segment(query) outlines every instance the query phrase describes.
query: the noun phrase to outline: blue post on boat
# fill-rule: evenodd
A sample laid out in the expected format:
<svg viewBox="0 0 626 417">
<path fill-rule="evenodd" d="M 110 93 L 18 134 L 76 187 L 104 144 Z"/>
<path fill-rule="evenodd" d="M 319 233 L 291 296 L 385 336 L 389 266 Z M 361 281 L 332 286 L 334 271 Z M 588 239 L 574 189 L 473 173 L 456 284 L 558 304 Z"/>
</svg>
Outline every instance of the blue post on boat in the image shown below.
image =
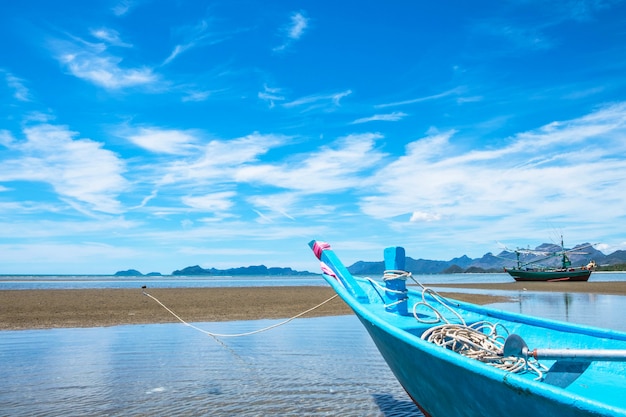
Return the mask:
<svg viewBox="0 0 626 417">
<path fill-rule="evenodd" d="M 386 297 L 389 301 L 386 310 L 390 312 L 396 312 L 401 315 L 408 315 L 407 300 L 406 277 L 399 277 L 388 278 L 387 273 L 384 281 L 387 289 L 386 293 Z M 389 247 L 384 250 L 385 271 L 405 271 L 405 251 L 403 247 Z"/>
</svg>

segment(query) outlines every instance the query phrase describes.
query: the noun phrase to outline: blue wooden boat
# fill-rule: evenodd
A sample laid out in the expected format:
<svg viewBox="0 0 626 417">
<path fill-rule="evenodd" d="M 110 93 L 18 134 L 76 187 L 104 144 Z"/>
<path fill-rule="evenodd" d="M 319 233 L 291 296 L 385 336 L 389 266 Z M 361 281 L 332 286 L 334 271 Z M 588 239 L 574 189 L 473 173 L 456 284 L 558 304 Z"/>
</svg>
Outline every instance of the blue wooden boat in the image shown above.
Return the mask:
<svg viewBox="0 0 626 417">
<path fill-rule="evenodd" d="M 352 276 L 327 243 L 311 241 L 310 246 L 320 261 L 324 278 L 355 313 L 369 333 L 388 365 L 408 394 L 424 414 L 431 417 L 604 416 L 626 416 L 626 333 L 542 319 L 488 308 L 445 298 L 418 283 L 407 290 L 406 280 L 412 277 L 404 271 L 404 248 L 394 247 L 385 249 L 385 275 L 379 280 Z"/>
</svg>

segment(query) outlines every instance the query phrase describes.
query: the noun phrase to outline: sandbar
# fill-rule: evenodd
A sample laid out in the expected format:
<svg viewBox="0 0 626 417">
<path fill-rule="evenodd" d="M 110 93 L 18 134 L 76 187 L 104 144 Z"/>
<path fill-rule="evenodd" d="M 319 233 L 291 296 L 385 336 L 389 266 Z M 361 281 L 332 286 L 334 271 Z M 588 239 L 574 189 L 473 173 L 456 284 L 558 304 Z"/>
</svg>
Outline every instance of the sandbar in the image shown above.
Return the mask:
<svg viewBox="0 0 626 417">
<path fill-rule="evenodd" d="M 144 291 L 151 295 L 187 322 L 208 322 L 238 320 L 277 319 L 294 317 L 332 297 L 336 293 L 328 286 L 294 286 L 286 287 L 191 288 L 118 289 L 36 290 L 0 290 L 0 330 L 11 330 L 86 327 L 96 327 L 133 324 L 166 323 L 176 322 L 179 320 L 153 299 L 145 295 Z M 487 304 L 506 300 L 508 297 L 489 295 L 490 290 L 579 292 L 626 295 L 626 282 L 583 282 L 529 283 L 519 282 L 495 284 L 436 284 L 428 285 L 440 293 L 453 298 L 478 304 Z M 337 297 L 302 317 L 314 317 L 353 314 L 351 309 Z M 455 288 L 485 289 L 485 293 L 471 294 L 456 292 Z"/>
</svg>

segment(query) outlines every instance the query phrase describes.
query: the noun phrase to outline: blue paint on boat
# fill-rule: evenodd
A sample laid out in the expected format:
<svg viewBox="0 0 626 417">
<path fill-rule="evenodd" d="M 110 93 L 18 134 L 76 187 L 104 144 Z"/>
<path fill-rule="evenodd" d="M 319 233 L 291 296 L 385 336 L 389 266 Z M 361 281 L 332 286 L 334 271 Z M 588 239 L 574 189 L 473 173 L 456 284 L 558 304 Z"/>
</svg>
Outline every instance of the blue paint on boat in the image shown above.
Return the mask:
<svg viewBox="0 0 626 417">
<path fill-rule="evenodd" d="M 503 370 L 422 339 L 421 335 L 436 324 L 419 321 L 411 314 L 403 314 L 387 306 L 398 298 L 384 295 L 384 284 L 377 285 L 370 280 L 352 276 L 327 244 L 313 241 L 309 244 L 323 264 L 324 278 L 356 314 L 369 333 L 383 357 L 398 380 L 413 400 L 428 417 L 454 417 L 589 416 L 626 416 L 626 362 L 618 357 L 610 361 L 591 359 L 582 361 L 575 358 L 555 360 L 539 360 L 548 370 L 539 381 L 533 372 L 514 372 Z M 449 299 L 451 307 L 442 314 L 453 320 L 458 313 L 468 325 L 486 320 L 506 328 L 510 334 L 517 334 L 530 346 L 545 349 L 578 349 L 589 351 L 626 352 L 626 333 L 538 318 L 507 312 Z M 409 289 L 406 294 L 406 304 L 410 310 L 423 299 L 436 302 L 436 295 Z M 403 256 L 403 251 L 392 249 L 385 253 L 392 256 Z M 396 267 L 403 261 L 397 259 L 389 261 Z"/>
</svg>

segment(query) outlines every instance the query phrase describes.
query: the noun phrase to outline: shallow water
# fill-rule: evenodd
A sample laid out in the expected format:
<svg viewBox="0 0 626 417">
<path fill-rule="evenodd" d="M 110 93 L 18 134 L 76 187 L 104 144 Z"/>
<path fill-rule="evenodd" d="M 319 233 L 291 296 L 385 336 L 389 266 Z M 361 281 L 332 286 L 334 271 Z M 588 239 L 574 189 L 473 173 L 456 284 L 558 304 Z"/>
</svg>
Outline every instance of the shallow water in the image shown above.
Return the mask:
<svg viewBox="0 0 626 417">
<path fill-rule="evenodd" d="M 126 415 L 297 416 L 421 416 L 387 367 L 356 318 L 352 316 L 299 319 L 271 331 L 241 338 L 215 340 L 181 324 L 140 325 L 85 329 L 62 329 L 27 331 L 5 331 L 0 333 L 0 414 L 16 416 L 97 415 Z M 264 327 L 275 321 L 259 321 L 197 324 L 213 332 L 244 332 Z"/>
<path fill-rule="evenodd" d="M 34 275 L 0 275 L 0 290 L 57 289 L 87 289 L 110 288 L 140 288 L 145 285 L 151 288 L 196 288 L 219 287 L 250 287 L 273 286 L 328 286 L 322 275 L 301 276 L 161 276 L 151 277 L 147 276 L 135 277 L 103 276 Z M 500 283 L 515 282 L 507 273 L 490 273 L 488 274 L 448 274 L 414 275 L 415 279 L 424 284 L 485 283 Z M 589 282 L 612 281 L 626 281 L 626 273 L 616 273 L 594 272 L 590 278 Z"/>
<path fill-rule="evenodd" d="M 301 276 L 281 276 L 275 277 L 269 276 L 205 277 L 172 276 L 150 277 L 85 276 L 47 276 L 43 275 L 23 276 L 0 275 L 0 290 L 31 290 L 54 289 L 111 289 L 140 288 L 145 285 L 151 288 L 204 288 L 227 287 L 255 287 L 278 286 L 327 286 L 321 275 Z"/>
<path fill-rule="evenodd" d="M 355 316 L 302 318 L 266 332 L 244 337 L 214 339 L 182 324 L 165 324 L 118 326 L 102 328 L 0 331 L 0 415 L 21 416 L 47 416 L 70 415 L 93 416 L 151 416 L 155 415 L 184 416 L 208 415 L 213 416 L 376 416 L 405 417 L 422 416 L 387 367 L 368 335 Z M 626 331 L 626 296 L 550 293 L 518 291 L 488 291 L 509 296 L 515 301 L 491 305 L 504 310 L 618 330 Z M 195 323 L 198 327 L 217 333 L 241 333 L 255 330 L 280 322 L 273 320 L 235 322 Z"/>
</svg>

